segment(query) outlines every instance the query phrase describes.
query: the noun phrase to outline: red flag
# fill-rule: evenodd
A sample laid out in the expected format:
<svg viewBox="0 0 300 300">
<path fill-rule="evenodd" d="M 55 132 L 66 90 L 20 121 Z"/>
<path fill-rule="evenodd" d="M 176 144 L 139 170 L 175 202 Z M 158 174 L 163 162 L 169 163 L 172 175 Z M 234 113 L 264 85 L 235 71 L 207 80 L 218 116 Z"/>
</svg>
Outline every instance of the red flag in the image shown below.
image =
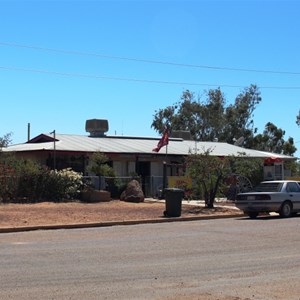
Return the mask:
<svg viewBox="0 0 300 300">
<path fill-rule="evenodd" d="M 159 141 L 156 148 L 155 148 L 151 151 L 158 152 L 159 152 L 161 148 L 167 145 L 168 145 L 169 141 L 169 133 L 167 129 L 165 129 L 162 137 Z"/>
</svg>

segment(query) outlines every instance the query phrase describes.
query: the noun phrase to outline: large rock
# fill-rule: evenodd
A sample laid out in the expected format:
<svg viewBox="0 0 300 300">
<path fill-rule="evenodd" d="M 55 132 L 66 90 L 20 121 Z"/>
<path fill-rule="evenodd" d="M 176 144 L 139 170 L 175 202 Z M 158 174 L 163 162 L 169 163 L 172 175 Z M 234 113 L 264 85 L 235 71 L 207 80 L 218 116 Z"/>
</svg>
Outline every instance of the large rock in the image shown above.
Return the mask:
<svg viewBox="0 0 300 300">
<path fill-rule="evenodd" d="M 133 180 L 129 182 L 126 188 L 122 193 L 120 197 L 120 200 L 130 202 L 144 202 L 144 194 L 140 185 L 138 181 L 137 180 Z"/>
<path fill-rule="evenodd" d="M 101 190 L 90 190 L 88 191 L 82 191 L 81 194 L 81 200 L 84 202 L 94 203 L 97 202 L 107 202 L 112 200 L 111 197 L 111 193 L 107 191 Z"/>
</svg>

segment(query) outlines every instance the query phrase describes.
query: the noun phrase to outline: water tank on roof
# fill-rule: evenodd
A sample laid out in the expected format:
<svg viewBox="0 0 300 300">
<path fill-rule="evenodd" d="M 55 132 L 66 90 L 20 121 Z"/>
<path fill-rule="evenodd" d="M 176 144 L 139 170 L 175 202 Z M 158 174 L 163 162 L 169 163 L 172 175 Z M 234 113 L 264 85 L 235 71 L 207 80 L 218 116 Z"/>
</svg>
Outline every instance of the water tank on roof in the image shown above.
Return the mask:
<svg viewBox="0 0 300 300">
<path fill-rule="evenodd" d="M 89 132 L 91 137 L 100 137 L 105 136 L 105 133 L 109 130 L 108 121 L 109 120 L 101 119 L 91 119 L 86 121 L 86 127 L 85 125 L 86 132 Z"/>
</svg>

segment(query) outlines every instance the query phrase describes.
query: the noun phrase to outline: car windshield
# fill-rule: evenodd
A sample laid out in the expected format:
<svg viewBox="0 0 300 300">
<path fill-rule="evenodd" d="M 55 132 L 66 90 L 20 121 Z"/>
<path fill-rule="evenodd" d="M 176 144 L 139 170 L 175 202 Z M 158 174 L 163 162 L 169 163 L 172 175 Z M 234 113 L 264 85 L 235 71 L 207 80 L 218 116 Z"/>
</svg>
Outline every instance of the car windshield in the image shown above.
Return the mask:
<svg viewBox="0 0 300 300">
<path fill-rule="evenodd" d="M 282 183 L 278 182 L 271 182 L 273 183 L 263 182 L 265 183 L 260 183 L 258 186 L 254 187 L 253 191 L 258 192 L 277 192 L 281 191 L 282 185 Z"/>
</svg>

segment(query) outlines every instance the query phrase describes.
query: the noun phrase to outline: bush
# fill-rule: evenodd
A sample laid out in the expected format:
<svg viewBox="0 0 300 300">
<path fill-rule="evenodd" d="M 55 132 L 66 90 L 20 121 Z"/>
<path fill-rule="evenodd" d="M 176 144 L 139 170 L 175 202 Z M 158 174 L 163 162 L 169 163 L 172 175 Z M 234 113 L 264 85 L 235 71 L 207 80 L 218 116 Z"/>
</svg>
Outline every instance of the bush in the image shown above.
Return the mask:
<svg viewBox="0 0 300 300">
<path fill-rule="evenodd" d="M 57 179 L 59 186 L 60 189 L 62 193 L 63 198 L 68 199 L 72 199 L 76 198 L 79 194 L 83 186 L 83 183 L 82 174 L 78 173 L 74 171 L 70 168 L 67 168 L 56 172 Z"/>
<path fill-rule="evenodd" d="M 123 182 L 119 179 L 114 177 L 105 177 L 106 185 L 106 190 L 110 192 L 113 199 L 119 199 L 122 192 L 126 189 L 127 183 L 121 183 Z"/>
<path fill-rule="evenodd" d="M 77 197 L 83 184 L 82 181 L 82 175 L 74 171 L 70 168 L 65 169 L 58 171 L 49 170 L 44 168 L 39 171 L 39 173 L 34 176 L 33 181 L 34 182 L 33 187 L 34 188 L 30 196 L 39 200 L 53 201 L 57 201 L 73 199 Z"/>
<path fill-rule="evenodd" d="M 67 199 L 73 199 L 77 197 L 83 185 L 82 180 L 82 175 L 69 168 L 58 171 L 52 171 L 30 160 L 18 159 L 11 155 L 0 155 L 0 201 L 4 202 L 21 201 L 33 202 L 42 201 L 59 201 Z"/>
</svg>

